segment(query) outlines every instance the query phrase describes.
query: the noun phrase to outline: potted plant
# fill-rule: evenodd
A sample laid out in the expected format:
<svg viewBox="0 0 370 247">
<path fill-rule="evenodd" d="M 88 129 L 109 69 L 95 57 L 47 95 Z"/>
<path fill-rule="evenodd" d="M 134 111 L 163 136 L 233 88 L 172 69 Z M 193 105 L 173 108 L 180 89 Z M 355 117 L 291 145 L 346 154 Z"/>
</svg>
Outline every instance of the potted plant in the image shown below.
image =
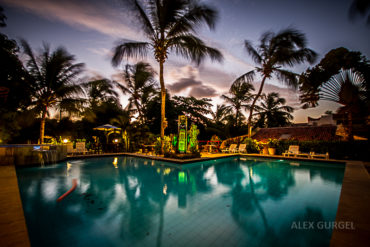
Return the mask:
<svg viewBox="0 0 370 247">
<path fill-rule="evenodd" d="M 260 152 L 260 154 L 267 155 L 265 154 L 269 154 L 268 153 L 267 143 L 263 143 L 262 141 L 260 142 L 258 142 L 258 148 Z"/>
<path fill-rule="evenodd" d="M 277 146 L 278 144 L 278 140 L 276 139 L 269 139 L 268 144 L 268 151 L 269 155 L 275 155 Z"/>
</svg>

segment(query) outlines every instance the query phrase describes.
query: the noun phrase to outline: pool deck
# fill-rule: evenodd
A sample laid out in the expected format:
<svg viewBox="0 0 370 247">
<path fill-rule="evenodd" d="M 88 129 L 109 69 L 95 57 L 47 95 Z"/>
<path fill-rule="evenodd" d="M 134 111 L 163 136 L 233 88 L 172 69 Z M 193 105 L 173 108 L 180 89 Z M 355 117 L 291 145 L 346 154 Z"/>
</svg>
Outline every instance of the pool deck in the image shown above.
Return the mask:
<svg viewBox="0 0 370 247">
<path fill-rule="evenodd" d="M 0 166 L 0 234 L 0 238 L 1 246 L 30 246 L 28 234 L 25 220 L 18 186 L 17 178 L 14 166 Z"/>
<path fill-rule="evenodd" d="M 175 161 L 179 164 L 185 164 L 191 162 L 203 161 L 218 158 L 222 158 L 237 155 L 266 158 L 283 159 L 289 159 L 309 161 L 318 160 L 328 162 L 345 162 L 346 166 L 338 208 L 336 219 L 336 223 L 347 222 L 355 229 L 334 229 L 330 245 L 331 247 L 344 246 L 369 246 L 370 240 L 370 215 L 369 211 L 370 199 L 370 175 L 364 166 L 370 166 L 370 163 L 359 161 L 327 160 L 320 159 L 296 158 L 291 158 L 280 156 L 241 154 L 218 154 L 202 153 L 202 158 L 182 161 L 164 158 L 160 156 L 152 156 L 141 154 L 135 154 L 120 153 L 116 154 L 75 156 L 67 158 L 88 158 L 112 156 L 127 155 L 144 158 L 173 162 Z M 0 211 L 0 238 L 1 246 L 30 246 L 18 185 L 17 178 L 14 166 L 0 166 Z"/>
<path fill-rule="evenodd" d="M 370 246 L 370 213 L 369 209 L 370 203 L 370 176 L 364 165 L 364 162 L 356 161 L 351 161 L 346 163 L 345 171 L 336 219 L 337 223 L 348 224 L 347 229 L 334 229 L 333 232 L 330 247 L 358 246 Z"/>
</svg>

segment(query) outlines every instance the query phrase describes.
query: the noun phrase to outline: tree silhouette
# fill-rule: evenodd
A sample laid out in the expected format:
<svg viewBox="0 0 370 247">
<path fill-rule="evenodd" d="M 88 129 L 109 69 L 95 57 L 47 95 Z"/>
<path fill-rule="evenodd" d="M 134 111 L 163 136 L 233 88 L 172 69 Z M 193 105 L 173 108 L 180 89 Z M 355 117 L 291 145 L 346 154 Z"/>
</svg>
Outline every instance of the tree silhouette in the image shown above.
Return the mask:
<svg viewBox="0 0 370 247">
<path fill-rule="evenodd" d="M 161 137 L 163 140 L 165 125 L 165 114 L 166 92 L 164 78 L 164 65 L 171 51 L 198 64 L 200 64 L 207 56 L 214 60 L 222 61 L 222 54 L 217 50 L 206 45 L 202 40 L 195 36 L 197 27 L 204 23 L 213 29 L 217 16 L 217 11 L 207 5 L 194 0 L 168 0 L 158 1 L 150 0 L 145 2 L 145 8 L 142 7 L 137 0 L 133 0 L 133 6 L 134 12 L 137 13 L 137 18 L 142 25 L 142 29 L 149 40 L 148 42 L 126 41 L 121 42 L 116 46 L 112 60 L 113 65 L 117 66 L 121 62 L 124 57 L 128 57 L 146 56 L 149 50 L 152 50 L 155 58 L 159 65 L 159 78 L 161 90 Z"/>
</svg>

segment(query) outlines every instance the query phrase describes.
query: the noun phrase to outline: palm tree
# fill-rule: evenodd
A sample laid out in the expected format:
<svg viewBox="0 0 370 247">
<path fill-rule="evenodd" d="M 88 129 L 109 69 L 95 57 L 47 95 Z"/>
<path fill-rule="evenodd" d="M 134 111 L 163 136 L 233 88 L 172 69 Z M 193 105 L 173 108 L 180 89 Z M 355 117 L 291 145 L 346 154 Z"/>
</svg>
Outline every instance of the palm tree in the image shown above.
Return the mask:
<svg viewBox="0 0 370 247">
<path fill-rule="evenodd" d="M 91 108 L 93 108 L 99 105 L 103 102 L 114 101 L 112 102 L 117 101 L 118 103 L 118 93 L 114 90 L 114 86 L 113 82 L 107 79 L 103 78 L 93 78 L 87 82 L 82 84 L 83 87 L 86 92 L 86 94 L 88 97 L 88 101 Z"/>
<path fill-rule="evenodd" d="M 231 86 L 229 92 L 230 96 L 224 95 L 222 95 L 222 98 L 231 105 L 229 108 L 230 109 L 234 108 L 235 112 L 235 116 L 236 126 L 240 126 L 241 121 L 244 116 L 241 112 L 242 108 L 246 109 L 250 107 L 245 103 L 249 102 L 252 98 L 252 94 L 251 93 L 254 89 L 253 85 L 248 82 L 237 80 Z"/>
<path fill-rule="evenodd" d="M 369 100 L 367 97 L 363 76 L 359 73 L 351 70 L 342 70 L 338 74 L 333 76 L 326 82 L 321 85 L 319 89 L 319 98 L 322 100 L 326 100 L 335 102 L 344 105 L 338 109 L 338 113 L 348 117 L 348 136 L 349 140 L 353 140 L 352 125 L 354 115 L 359 114 L 367 114 L 366 104 Z"/>
<path fill-rule="evenodd" d="M 120 133 L 123 141 L 124 143 L 124 150 L 127 151 L 129 150 L 130 146 L 129 147 L 130 142 L 129 133 L 130 132 L 131 118 L 130 112 L 131 111 L 125 110 L 121 114 L 114 118 L 113 118 L 110 120 L 111 124 L 112 124 L 120 128 L 121 129 Z"/>
<path fill-rule="evenodd" d="M 63 47 L 59 47 L 51 53 L 50 48 L 47 44 L 44 44 L 42 52 L 36 56 L 29 45 L 25 40 L 20 40 L 25 53 L 28 57 L 26 67 L 32 80 L 32 96 L 33 100 L 32 104 L 37 111 L 41 114 L 40 133 L 40 144 L 43 144 L 46 116 L 51 108 L 58 106 L 61 108 L 72 109 L 78 109 L 78 107 L 70 107 L 71 104 L 76 104 L 82 101 L 73 97 L 82 93 L 81 87 L 75 84 L 77 76 L 82 72 L 84 64 L 80 63 L 74 63 L 75 59 L 73 55 L 70 55 Z M 68 100 L 69 104 L 65 104 Z"/>
<path fill-rule="evenodd" d="M 257 117 L 257 127 L 278 127 L 285 126 L 290 123 L 293 118 L 294 117 L 290 114 L 295 110 L 291 107 L 285 105 L 286 101 L 284 98 L 280 98 L 278 93 L 273 92 L 266 95 L 262 95 L 263 100 L 258 108 L 256 105 L 256 111 L 259 113 L 256 113 Z"/>
<path fill-rule="evenodd" d="M 146 56 L 150 49 L 153 51 L 155 59 L 159 64 L 159 78 L 161 90 L 161 137 L 163 140 L 165 125 L 165 104 L 166 92 L 163 74 L 164 72 L 164 63 L 166 62 L 169 52 L 173 52 L 199 64 L 203 60 L 208 56 L 213 60 L 222 60 L 222 55 L 218 50 L 207 46 L 202 40 L 195 36 L 196 32 L 196 28 L 205 23 L 211 28 L 213 28 L 217 17 L 217 11 L 210 7 L 195 0 L 166 0 L 158 1 L 150 0 L 146 1 L 146 8 L 142 7 L 137 0 L 133 0 L 133 6 L 137 14 L 137 18 L 142 24 L 143 30 L 149 41 L 147 42 L 125 41 L 116 46 L 112 60 L 113 65 L 116 66 L 121 62 L 124 57 L 128 57 Z"/>
<path fill-rule="evenodd" d="M 216 110 L 211 112 L 212 120 L 214 124 L 224 124 L 226 122 L 229 111 L 229 107 L 225 105 L 221 104 L 216 106 Z"/>
<path fill-rule="evenodd" d="M 235 81 L 246 81 L 250 82 L 254 80 L 256 73 L 258 73 L 263 77 L 258 91 L 254 98 L 250 109 L 250 113 L 248 119 L 248 126 L 250 127 L 251 122 L 255 105 L 259 97 L 261 96 L 266 79 L 270 79 L 274 75 L 286 85 L 290 87 L 297 88 L 298 84 L 297 74 L 281 68 L 283 66 L 288 66 L 290 67 L 307 61 L 313 63 L 317 55 L 313 50 L 306 48 L 306 39 L 304 34 L 294 29 L 289 28 L 279 32 L 276 34 L 272 32 L 267 32 L 262 35 L 260 39 L 260 44 L 255 50 L 250 41 L 245 40 L 245 47 L 248 53 L 259 67 L 257 67 L 253 70 L 242 75 Z"/>
<path fill-rule="evenodd" d="M 144 113 L 145 111 L 144 109 L 149 100 L 153 97 L 156 91 L 156 82 L 154 78 L 155 72 L 149 63 L 140 62 L 134 65 L 126 65 L 123 75 L 124 81 L 126 85 L 123 85 L 119 83 L 117 84 L 124 94 L 130 94 L 129 103 L 129 108 L 133 108 L 130 106 L 134 106 L 139 115 L 138 116 L 139 121 L 144 121 L 145 119 Z"/>
</svg>

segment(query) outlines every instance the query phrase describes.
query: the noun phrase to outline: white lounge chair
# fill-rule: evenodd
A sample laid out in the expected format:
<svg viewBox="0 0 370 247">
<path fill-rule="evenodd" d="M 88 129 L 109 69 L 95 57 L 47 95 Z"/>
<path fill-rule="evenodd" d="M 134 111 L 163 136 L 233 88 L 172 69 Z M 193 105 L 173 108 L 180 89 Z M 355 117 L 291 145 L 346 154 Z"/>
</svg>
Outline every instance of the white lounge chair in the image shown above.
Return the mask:
<svg viewBox="0 0 370 247">
<path fill-rule="evenodd" d="M 300 157 L 298 156 L 308 157 L 306 158 L 310 157 L 310 154 L 306 153 L 303 153 L 299 151 L 299 146 L 297 145 L 290 145 L 288 150 L 285 152 L 283 154 L 284 158 L 286 156 L 290 157 L 288 156 L 292 155 L 294 157 Z"/>
<path fill-rule="evenodd" d="M 247 153 L 246 146 L 246 144 L 240 144 L 239 147 L 239 151 L 238 149 L 239 153 Z"/>
<path fill-rule="evenodd" d="M 77 142 L 76 145 L 76 153 L 80 153 L 84 154 L 88 152 L 87 151 L 85 147 L 85 142 Z"/>
<path fill-rule="evenodd" d="M 231 144 L 229 148 L 229 153 L 236 153 L 238 151 L 237 146 L 237 144 Z"/>
</svg>

